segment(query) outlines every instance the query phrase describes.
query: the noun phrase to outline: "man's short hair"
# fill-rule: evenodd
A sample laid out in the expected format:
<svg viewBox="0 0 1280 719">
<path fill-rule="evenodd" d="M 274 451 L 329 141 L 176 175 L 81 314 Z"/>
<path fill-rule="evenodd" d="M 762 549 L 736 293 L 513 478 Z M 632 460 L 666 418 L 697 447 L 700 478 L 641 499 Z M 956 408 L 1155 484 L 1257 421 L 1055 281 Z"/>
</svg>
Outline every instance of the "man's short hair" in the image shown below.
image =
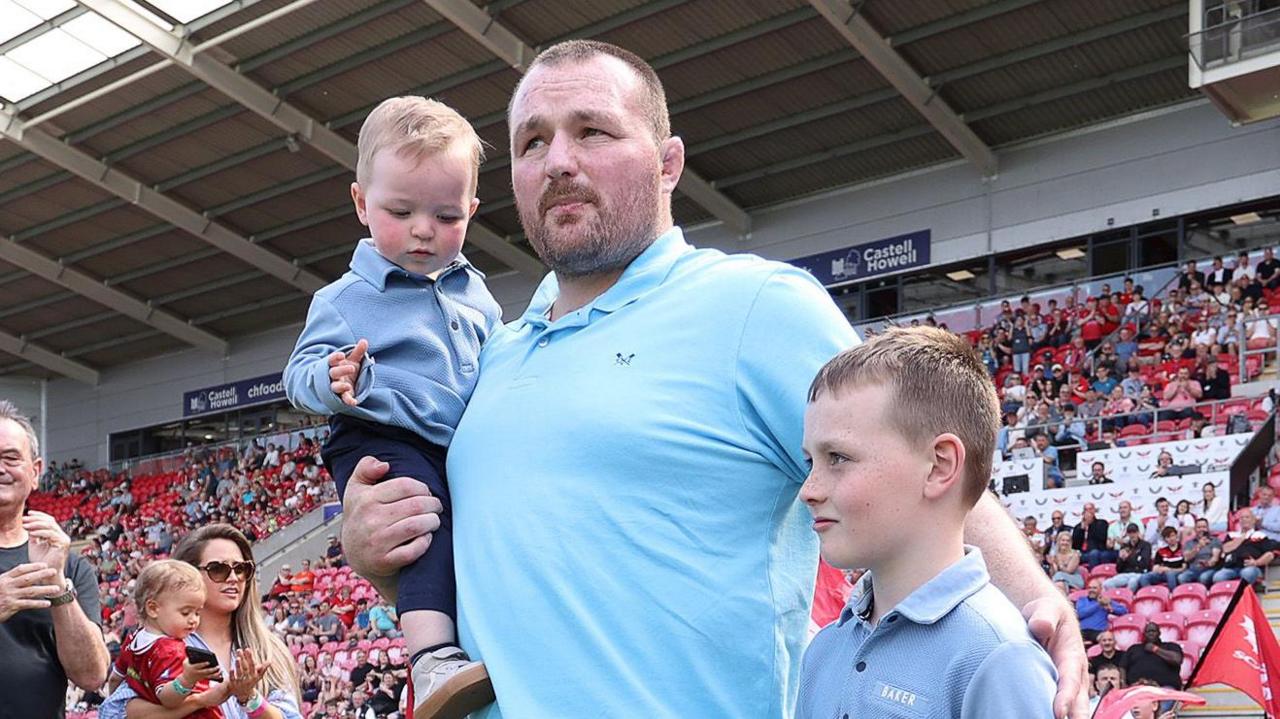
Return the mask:
<svg viewBox="0 0 1280 719">
<path fill-rule="evenodd" d="M 457 144 L 467 153 L 472 165 L 472 195 L 476 190 L 480 165 L 483 161 L 483 147 L 481 139 L 467 120 L 455 110 L 440 102 L 419 96 L 403 96 L 385 99 L 366 117 L 358 136 L 357 182 L 363 186 L 369 183 L 375 154 L 385 149 L 391 149 L 400 157 L 417 161 L 447 150 Z"/>
<path fill-rule="evenodd" d="M 33 424 L 29 418 L 12 402 L 8 400 L 0 400 L 0 420 L 8 420 L 17 423 L 27 436 L 29 444 L 30 458 L 33 459 L 40 456 L 39 440 Z"/>
<path fill-rule="evenodd" d="M 963 500 L 969 508 L 975 504 L 989 483 L 996 436 L 1000 422 L 999 402 L 988 373 L 978 356 L 962 337 L 938 328 L 919 327 L 915 328 L 892 328 L 865 343 L 840 353 L 820 370 L 810 387 L 809 402 L 815 401 L 825 392 L 836 393 L 843 388 L 861 385 L 875 385 L 889 387 L 891 402 L 887 420 L 910 444 L 925 445 L 942 433 L 954 433 L 965 447 Z"/>
<path fill-rule="evenodd" d="M 1172 526 L 1166 526 L 1161 532 L 1161 537 L 1166 538 L 1170 536 L 1177 535 L 1179 531 L 1178 529 Z"/>
<path fill-rule="evenodd" d="M 1126 531 L 1130 533 L 1136 533 L 1141 531 L 1140 526 L 1136 523 L 1131 523 L 1127 526 Z"/>
<path fill-rule="evenodd" d="M 654 135 L 656 142 L 660 143 L 671 136 L 670 117 L 664 89 L 654 68 L 641 57 L 630 51 L 615 45 L 597 40 L 575 39 L 554 44 L 540 52 L 526 69 L 526 75 L 539 65 L 555 66 L 570 62 L 582 62 L 601 55 L 617 58 L 633 70 L 641 82 L 641 107 Z M 518 86 L 508 106 L 508 116 L 519 91 Z"/>
</svg>

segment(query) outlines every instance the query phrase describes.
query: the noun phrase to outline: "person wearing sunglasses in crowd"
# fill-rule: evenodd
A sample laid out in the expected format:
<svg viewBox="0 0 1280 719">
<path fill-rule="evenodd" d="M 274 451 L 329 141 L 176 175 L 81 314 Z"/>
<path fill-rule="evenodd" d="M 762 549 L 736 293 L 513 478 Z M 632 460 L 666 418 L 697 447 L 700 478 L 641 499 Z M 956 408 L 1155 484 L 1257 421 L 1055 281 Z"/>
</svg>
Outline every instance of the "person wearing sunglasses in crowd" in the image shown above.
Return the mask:
<svg viewBox="0 0 1280 719">
<path fill-rule="evenodd" d="M 194 565 L 204 578 L 206 598 L 197 630 L 187 637 L 187 645 L 214 653 L 231 687 L 230 696 L 220 708 L 225 719 L 303 719 L 299 707 L 299 683 L 293 658 L 283 642 L 268 629 L 264 620 L 250 543 L 243 533 L 228 524 L 213 524 L 192 531 L 178 542 L 172 558 Z M 179 719 L 194 710 L 185 704 L 175 709 L 168 709 L 141 700 L 125 684 L 119 687 L 99 709 L 99 719 Z"/>
</svg>

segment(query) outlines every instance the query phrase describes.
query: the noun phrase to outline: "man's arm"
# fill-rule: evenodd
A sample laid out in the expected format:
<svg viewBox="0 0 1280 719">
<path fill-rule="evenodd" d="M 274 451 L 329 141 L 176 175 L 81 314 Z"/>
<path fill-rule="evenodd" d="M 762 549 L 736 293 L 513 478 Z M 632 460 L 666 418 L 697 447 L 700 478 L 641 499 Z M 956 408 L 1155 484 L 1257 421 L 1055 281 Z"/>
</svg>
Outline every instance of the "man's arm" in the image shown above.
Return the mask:
<svg viewBox="0 0 1280 719">
<path fill-rule="evenodd" d="M 400 568 L 420 557 L 429 546 L 432 534 L 440 525 L 439 514 L 442 510 L 441 502 L 432 496 L 424 484 L 414 479 L 402 477 L 382 480 L 390 466 L 372 457 L 364 457 L 357 465 L 349 481 L 344 499 L 344 519 L 341 538 L 348 563 L 360 575 L 370 581 L 384 598 L 394 603 L 396 595 L 396 574 Z"/>
<path fill-rule="evenodd" d="M 33 562 L 41 562 L 57 570 L 59 575 L 72 574 L 69 579 L 77 594 L 77 600 L 50 609 L 54 627 L 55 642 L 58 659 L 68 679 L 77 686 L 87 691 L 95 691 L 101 688 L 107 679 L 110 659 L 101 628 L 89 618 L 100 616 L 100 607 L 97 583 L 88 564 L 69 557 L 70 540 L 52 516 L 32 511 L 23 518 L 23 527 L 29 534 L 28 554 Z"/>
<path fill-rule="evenodd" d="M 1058 693 L 1054 701 L 1054 717 L 1069 716 L 1073 719 L 1085 719 L 1089 716 L 1086 686 L 1087 660 L 1074 609 L 1049 580 L 1029 551 L 1012 520 L 991 494 L 985 493 L 970 513 L 965 526 L 965 541 L 980 548 L 986 561 L 992 581 L 1028 618 L 1029 629 L 1046 645 L 1058 673 Z"/>
</svg>

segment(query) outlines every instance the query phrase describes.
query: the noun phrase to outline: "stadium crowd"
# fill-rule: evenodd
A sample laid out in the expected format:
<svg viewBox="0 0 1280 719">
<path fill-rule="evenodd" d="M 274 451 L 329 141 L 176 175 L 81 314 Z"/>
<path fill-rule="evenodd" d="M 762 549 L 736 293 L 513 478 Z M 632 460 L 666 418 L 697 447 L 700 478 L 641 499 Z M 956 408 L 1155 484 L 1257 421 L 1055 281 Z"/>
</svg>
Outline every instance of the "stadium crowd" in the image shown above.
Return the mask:
<svg viewBox="0 0 1280 719">
<path fill-rule="evenodd" d="M 161 474 L 135 474 L 86 469 L 76 461 L 50 467 L 30 502 L 33 508 L 53 514 L 72 538 L 85 542 L 80 554 L 97 573 L 102 607 L 102 625 L 113 660 L 139 625 L 138 612 L 130 598 L 138 572 L 151 560 L 168 556 L 181 537 L 194 528 L 221 521 L 241 528 L 251 541 L 261 541 L 315 508 L 336 499 L 332 482 L 318 459 L 322 438 L 303 437 L 293 450 L 270 442 L 252 442 L 242 450 L 232 446 L 187 451 L 181 467 Z M 398 716 L 406 679 L 402 642 L 395 609 L 381 600 L 372 586 L 349 571 L 337 538 L 332 536 L 324 556 L 302 561 L 297 571 L 286 565 L 273 579 L 262 601 L 266 625 L 288 645 L 297 662 L 304 717 L 320 719 L 384 719 Z M 68 717 L 91 719 L 101 696 L 70 688 Z"/>
</svg>

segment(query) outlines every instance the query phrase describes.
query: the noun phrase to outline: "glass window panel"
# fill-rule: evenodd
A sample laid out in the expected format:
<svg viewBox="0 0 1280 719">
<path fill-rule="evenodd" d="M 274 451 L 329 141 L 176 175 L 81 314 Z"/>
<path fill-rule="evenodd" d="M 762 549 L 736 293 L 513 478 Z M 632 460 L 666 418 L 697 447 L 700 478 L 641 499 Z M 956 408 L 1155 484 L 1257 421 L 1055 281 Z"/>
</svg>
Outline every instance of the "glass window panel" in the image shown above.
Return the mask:
<svg viewBox="0 0 1280 719">
<path fill-rule="evenodd" d="M 227 4 L 227 0 L 152 0 L 152 4 L 157 8 L 183 23 L 188 23 L 213 11 Z"/>
<path fill-rule="evenodd" d="M 865 298 L 864 316 L 868 318 L 886 317 L 895 315 L 899 312 L 897 283 L 896 278 L 885 280 L 875 281 L 866 285 Z"/>
<path fill-rule="evenodd" d="M 851 323 L 857 323 L 861 318 L 859 287 L 854 284 L 830 290 L 832 298 Z"/>
<path fill-rule="evenodd" d="M 1064 259 L 1057 254 L 1058 250 L 1079 249 L 1083 243 L 1075 243 L 1067 247 L 1058 247 L 1051 249 L 1037 249 L 1029 252 L 1002 256 L 996 258 L 996 289 L 998 295 L 1025 294 L 1048 285 L 1064 284 L 1089 276 L 1085 254 Z"/>
<path fill-rule="evenodd" d="M 5 56 L 0 56 L 0 96 L 11 102 L 15 102 L 25 98 L 49 86 L 48 81 L 9 59 Z"/>
<path fill-rule="evenodd" d="M 0 0 L 0 42 L 6 41 L 39 24 L 42 19 L 10 0 Z"/>
<path fill-rule="evenodd" d="M 54 29 L 10 51 L 7 56 L 11 59 L 52 83 L 60 81 L 72 75 L 107 59 L 104 55 L 59 29 Z"/>
<path fill-rule="evenodd" d="M 114 25 L 102 17 L 92 13 L 87 13 L 63 25 L 63 30 L 85 44 L 97 50 L 107 57 L 113 57 L 140 44 L 137 38 Z"/>
<path fill-rule="evenodd" d="M 50 19 L 76 6 L 75 0 L 17 0 L 17 3 L 23 6 L 31 12 L 46 20 Z"/>
<path fill-rule="evenodd" d="M 1129 253 L 1130 243 L 1129 238 L 1125 239 L 1095 243 L 1092 250 L 1092 274 L 1097 275 L 1122 272 L 1129 268 Z"/>
<path fill-rule="evenodd" d="M 1141 237 L 1137 240 L 1139 251 L 1139 267 L 1146 267 L 1177 262 L 1178 258 L 1177 236 L 1176 232 Z"/>
</svg>

